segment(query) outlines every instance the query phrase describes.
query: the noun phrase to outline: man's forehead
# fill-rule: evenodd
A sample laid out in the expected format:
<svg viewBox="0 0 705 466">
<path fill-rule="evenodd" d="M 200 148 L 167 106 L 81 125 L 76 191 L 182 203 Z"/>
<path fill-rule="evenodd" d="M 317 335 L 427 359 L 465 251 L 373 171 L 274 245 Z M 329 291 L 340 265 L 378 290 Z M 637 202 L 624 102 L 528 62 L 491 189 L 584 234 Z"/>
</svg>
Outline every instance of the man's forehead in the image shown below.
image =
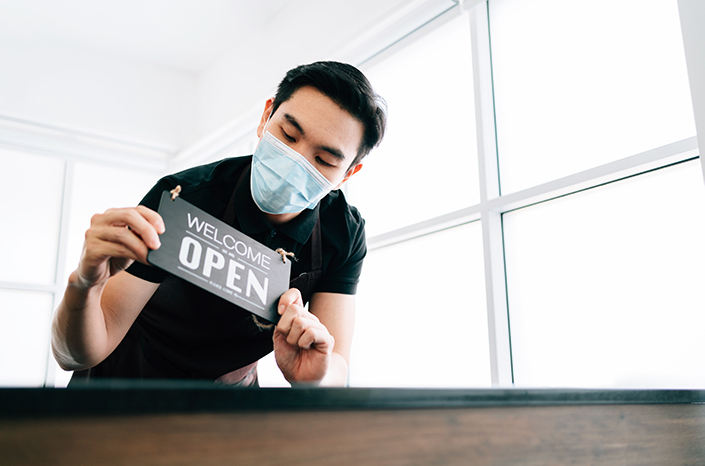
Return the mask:
<svg viewBox="0 0 705 466">
<path fill-rule="evenodd" d="M 279 108 L 283 107 L 288 108 L 295 112 L 314 106 L 319 106 L 329 107 L 344 112 L 346 116 L 357 121 L 357 120 L 352 114 L 333 99 L 313 86 L 303 86 L 292 93 L 289 98 L 281 103 Z"/>
</svg>

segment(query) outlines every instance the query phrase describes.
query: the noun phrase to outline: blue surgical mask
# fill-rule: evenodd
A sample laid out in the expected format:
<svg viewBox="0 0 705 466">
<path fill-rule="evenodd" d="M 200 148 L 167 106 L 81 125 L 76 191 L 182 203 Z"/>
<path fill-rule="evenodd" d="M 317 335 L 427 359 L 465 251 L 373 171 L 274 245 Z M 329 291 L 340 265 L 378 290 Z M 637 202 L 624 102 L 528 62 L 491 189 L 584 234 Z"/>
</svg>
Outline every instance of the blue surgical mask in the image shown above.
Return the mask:
<svg viewBox="0 0 705 466">
<path fill-rule="evenodd" d="M 300 154 L 275 137 L 269 132 L 265 131 L 253 155 L 251 175 L 251 190 L 254 201 L 263 212 L 275 214 L 293 213 L 315 208 L 319 201 L 334 188 L 334 185 Z"/>
</svg>

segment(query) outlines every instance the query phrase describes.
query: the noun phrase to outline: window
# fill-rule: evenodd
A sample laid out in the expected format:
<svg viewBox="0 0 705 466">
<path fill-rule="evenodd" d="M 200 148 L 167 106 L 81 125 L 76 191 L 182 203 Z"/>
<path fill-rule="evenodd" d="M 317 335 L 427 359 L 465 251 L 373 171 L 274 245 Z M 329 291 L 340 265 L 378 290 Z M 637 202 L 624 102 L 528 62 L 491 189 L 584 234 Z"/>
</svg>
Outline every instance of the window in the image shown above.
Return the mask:
<svg viewBox="0 0 705 466">
<path fill-rule="evenodd" d="M 520 385 L 614 387 L 685 387 L 705 384 L 693 354 L 702 354 L 700 338 L 693 330 L 702 319 L 696 306 L 703 254 L 700 237 L 704 227 L 702 194 L 703 180 L 696 161 L 677 164 L 694 156 L 694 126 L 676 0 L 631 1 L 617 0 L 604 7 L 593 3 L 546 0 L 490 0 L 489 9 L 496 109 L 497 147 L 502 195 L 503 227 L 514 383 Z"/>
<path fill-rule="evenodd" d="M 0 374 L 0 386 L 65 386 L 70 376 L 69 372 L 61 371 L 50 353 L 50 328 L 53 312 L 62 297 L 69 274 L 75 269 L 79 259 L 85 230 L 89 227 L 91 216 L 112 207 L 136 205 L 160 174 L 153 170 L 136 167 L 122 167 L 113 163 L 82 161 L 59 155 L 41 155 L 32 151 L 0 148 L 0 164 L 5 172 L 18 175 L 7 178 L 0 187 L 6 226 L 1 233 L 3 260 L 0 264 Z"/>
<path fill-rule="evenodd" d="M 9 290 L 0 289 L 0 369 L 0 386 L 43 386 L 47 375 L 47 363 L 49 356 L 49 345 L 50 325 L 52 313 L 53 297 L 52 293 Z"/>
<path fill-rule="evenodd" d="M 7 176 L 0 186 L 0 196 L 3 200 L 3 227 L 0 231 L 3 259 L 0 264 L 0 386 L 43 386 L 46 375 L 49 345 L 49 329 L 53 308 L 53 286 L 56 278 L 60 225 L 64 185 L 65 162 L 59 159 L 0 148 L 0 165 L 5 173 L 12 173 L 16 176 Z"/>
<path fill-rule="evenodd" d="M 4 227 L 0 231 L 0 239 L 3 245 L 3 259 L 0 263 L 0 282 L 18 282 L 36 285 L 53 284 L 56 273 L 59 230 L 62 204 L 65 164 L 64 160 L 10 150 L 0 148 L 0 164 L 3 168 L 3 172 L 15 174 L 6 178 L 0 186 L 0 196 L 3 200 Z"/>
<path fill-rule="evenodd" d="M 360 283 L 357 325 L 350 379 L 352 385 L 451 386 L 505 385 L 617 387 L 691 387 L 705 384 L 699 373 L 697 356 L 704 350 L 696 331 L 702 319 L 697 309 L 703 259 L 703 180 L 696 161 L 697 147 L 676 0 L 615 0 L 606 7 L 593 3 L 552 0 L 491 0 L 474 5 L 468 15 L 449 12 L 369 63 L 365 70 L 376 88 L 389 102 L 389 131 L 385 141 L 367 162 L 369 167 L 350 181 L 348 195 L 367 220 L 370 250 Z M 454 322 L 474 330 L 460 337 L 451 328 L 442 340 L 454 348 L 444 352 L 423 338 L 429 333 L 445 334 L 435 325 L 440 293 L 448 301 L 442 306 Z M 431 283 L 427 270 L 448 270 L 444 279 Z M 464 252 L 468 260 L 443 262 Z M 430 381 L 427 377 L 428 365 L 439 369 Z M 443 251 L 443 256 L 422 254 L 428 250 Z"/>
<path fill-rule="evenodd" d="M 491 385 L 481 226 L 477 221 L 445 229 L 436 225 L 428 236 L 412 235 L 411 239 L 376 248 L 374 236 L 406 228 L 478 203 L 480 199 L 470 32 L 468 18 L 454 11 L 418 36 L 413 35 L 365 66 L 365 73 L 389 105 L 388 131 L 383 142 L 365 163 L 369 165 L 351 179 L 348 188 L 349 197 L 366 218 L 371 247 L 363 271 L 357 301 L 356 330 L 351 359 L 350 384 L 356 386 L 466 387 Z"/>
<path fill-rule="evenodd" d="M 584 1 L 542 0 L 490 0 L 489 8 L 498 144 L 502 192 L 507 194 L 693 136 L 695 130 L 676 0 L 618 0 L 602 5 Z"/>
<path fill-rule="evenodd" d="M 487 386 L 491 385 L 485 299 L 483 254 L 481 245 L 482 233 L 479 222 L 468 224 L 372 251 L 365 263 L 357 300 L 355 344 L 351 358 L 350 384 L 354 386 L 439 387 L 462 387 Z"/>
<path fill-rule="evenodd" d="M 479 203 L 479 187 L 472 79 L 472 58 L 470 44 L 469 24 L 466 17 L 456 17 L 417 39 L 413 36 L 364 67 L 363 70 L 388 105 L 388 131 L 381 145 L 365 161 L 365 166 L 348 184 L 348 193 L 366 218 L 368 235 L 373 236 Z"/>
<path fill-rule="evenodd" d="M 702 284 L 705 278 L 705 199 L 699 160 L 694 160 L 508 213 L 504 217 L 506 258 L 515 382 L 520 385 L 595 387 L 688 387 L 705 386 L 705 375 L 700 368 L 705 346 L 701 333 L 705 320 L 702 310 Z"/>
</svg>

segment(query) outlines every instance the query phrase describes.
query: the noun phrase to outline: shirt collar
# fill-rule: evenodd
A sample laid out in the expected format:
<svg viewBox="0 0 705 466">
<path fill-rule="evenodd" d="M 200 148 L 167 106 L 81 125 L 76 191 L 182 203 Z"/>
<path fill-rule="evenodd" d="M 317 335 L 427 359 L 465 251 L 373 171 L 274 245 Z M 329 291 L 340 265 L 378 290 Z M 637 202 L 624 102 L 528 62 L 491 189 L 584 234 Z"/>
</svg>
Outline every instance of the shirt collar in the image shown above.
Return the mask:
<svg viewBox="0 0 705 466">
<path fill-rule="evenodd" d="M 319 217 L 320 202 L 313 210 L 306 209 L 290 221 L 275 228 L 268 220 L 264 214 L 257 206 L 252 198 L 250 186 L 251 180 L 251 168 L 247 166 L 245 175 L 241 183 L 236 187 L 235 198 L 236 214 L 241 232 L 249 236 L 260 233 L 276 229 L 303 245 L 307 242 Z"/>
</svg>

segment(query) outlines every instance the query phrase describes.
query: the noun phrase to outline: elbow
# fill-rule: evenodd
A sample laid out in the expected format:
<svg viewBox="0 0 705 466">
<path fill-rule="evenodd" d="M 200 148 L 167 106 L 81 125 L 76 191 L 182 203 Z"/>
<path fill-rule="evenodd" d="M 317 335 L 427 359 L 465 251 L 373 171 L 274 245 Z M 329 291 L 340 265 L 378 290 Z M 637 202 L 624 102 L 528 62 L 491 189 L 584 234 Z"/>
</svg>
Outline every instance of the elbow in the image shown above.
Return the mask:
<svg viewBox="0 0 705 466">
<path fill-rule="evenodd" d="M 74 356 L 65 344 L 55 335 L 52 336 L 51 345 L 52 353 L 55 360 L 60 368 L 65 371 L 77 371 L 91 368 L 95 365 L 87 361 L 82 361 Z"/>
<path fill-rule="evenodd" d="M 65 371 L 70 371 L 81 370 L 77 366 L 76 362 L 71 360 L 65 352 L 58 349 L 56 343 L 53 338 L 51 343 L 52 353 L 54 358 L 60 368 Z"/>
</svg>

